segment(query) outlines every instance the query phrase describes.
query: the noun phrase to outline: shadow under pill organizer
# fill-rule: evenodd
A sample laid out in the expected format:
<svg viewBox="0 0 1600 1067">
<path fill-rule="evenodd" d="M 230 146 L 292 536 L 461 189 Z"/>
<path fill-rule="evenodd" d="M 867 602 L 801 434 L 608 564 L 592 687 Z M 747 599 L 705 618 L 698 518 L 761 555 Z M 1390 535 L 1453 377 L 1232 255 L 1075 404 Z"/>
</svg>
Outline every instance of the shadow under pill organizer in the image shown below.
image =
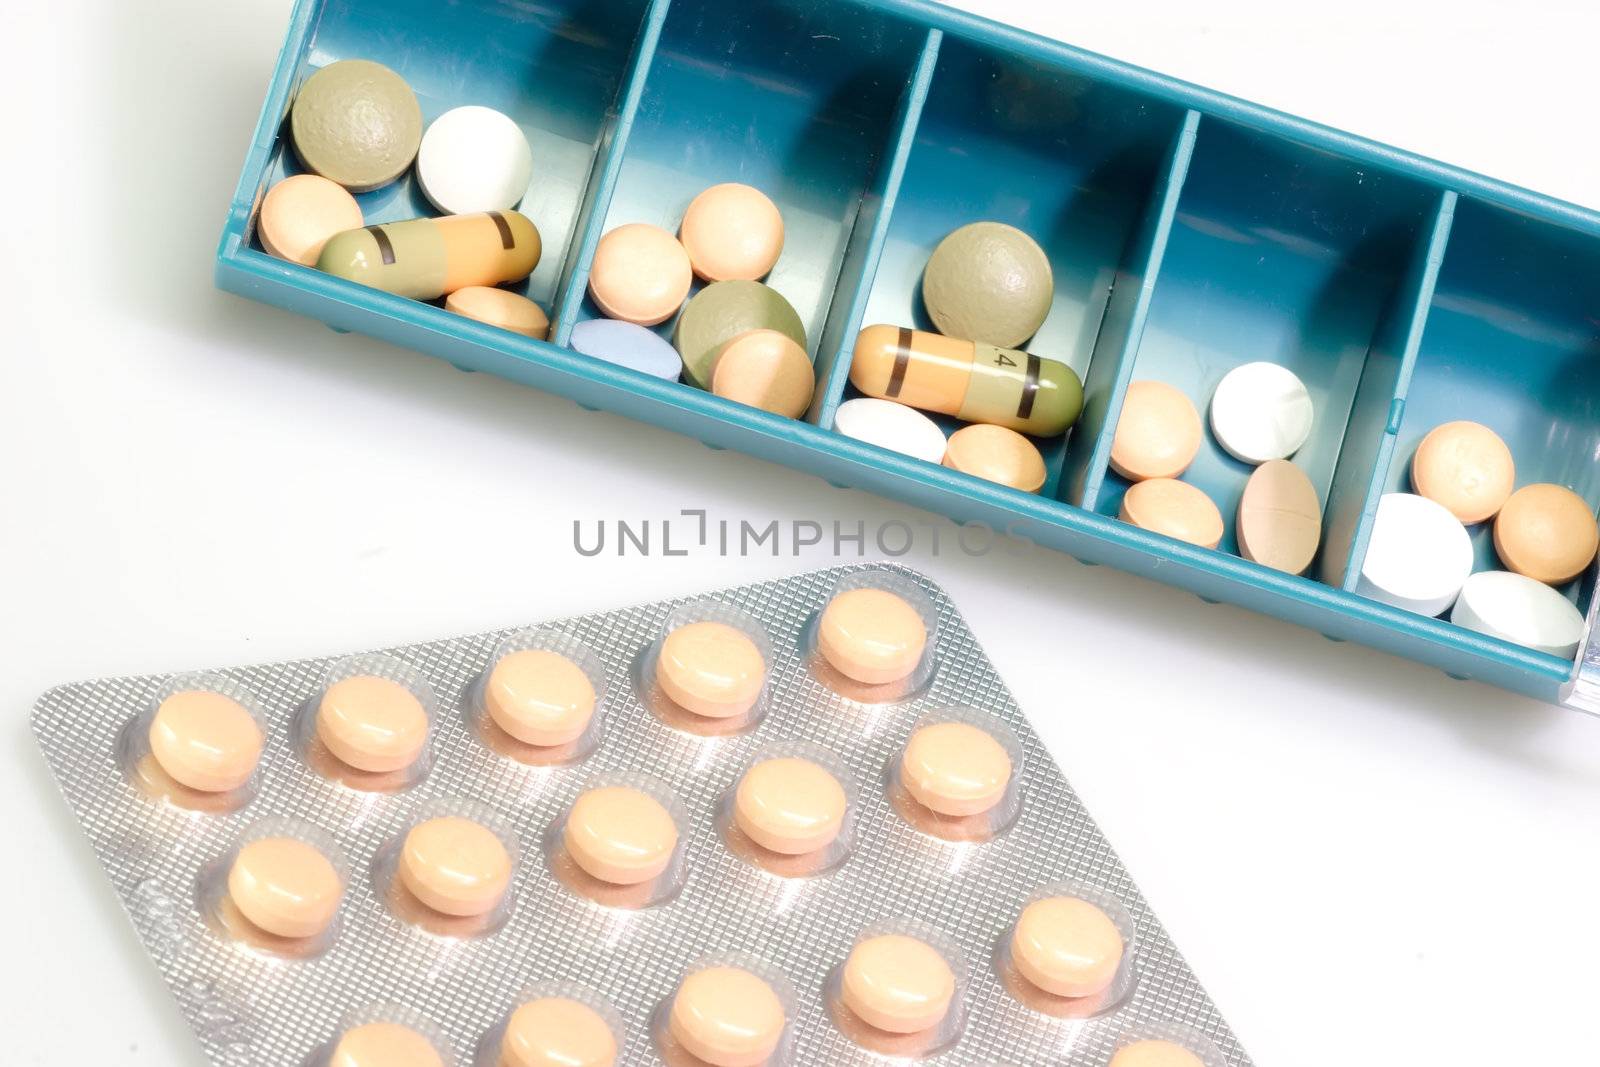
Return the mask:
<svg viewBox="0 0 1600 1067">
<path fill-rule="evenodd" d="M 499 376 L 777 462 L 1102 563 L 1537 698 L 1600 712 L 1600 648 L 1593 647 L 1595 568 L 1559 589 L 1585 615 L 1585 641 L 1569 660 L 1370 600 L 1356 592 L 1381 495 L 1408 489 L 1411 454 L 1434 425 L 1464 418 L 1492 427 L 1515 453 L 1518 485 L 1553 481 L 1600 502 L 1600 214 L 920 0 L 556 0 L 540 6 L 481 0 L 441 11 L 423 0 L 299 0 L 221 240 L 215 276 L 222 288 Z M 462 103 L 496 107 L 516 119 L 532 143 L 536 178 L 521 209 L 539 225 L 545 255 L 520 291 L 551 311 L 547 344 L 271 258 L 255 236 L 255 214 L 266 189 L 299 169 L 284 129 L 296 88 L 316 69 L 352 57 L 388 64 L 415 88 L 427 121 Z M 1068 364 L 1084 380 L 1085 412 L 1069 434 L 1039 441 L 1047 476 L 1038 494 L 1023 493 L 846 437 L 834 430 L 859 330 L 877 323 L 931 331 L 920 295 L 922 269 L 941 237 L 981 219 L 1018 226 L 1041 244 L 1055 273 L 1054 306 L 1027 351 Z M 719 181 L 747 182 L 772 196 L 788 228 L 783 254 L 769 282 L 799 311 L 818 375 L 814 403 L 801 421 L 773 416 L 690 387 L 592 359 L 568 347 L 574 325 L 601 316 L 587 293 L 587 270 L 602 234 L 626 222 L 649 222 L 673 231 L 694 194 Z M 1110 468 L 1111 441 L 1130 382 L 1154 378 L 1181 388 L 1202 408 L 1227 371 L 1263 359 L 1290 369 L 1306 384 L 1318 417 L 1296 460 L 1319 495 L 1325 524 L 1320 557 L 1300 578 L 1240 558 L 1234 517 L 1251 469 L 1223 451 L 1209 432 L 1185 478 L 1217 503 L 1226 528 L 1215 551 L 1186 544 L 1117 521 L 1127 483 Z M 413 175 L 358 198 L 369 224 L 433 214 Z M 1471 531 L 1480 569 L 1496 562 L 1487 524 Z"/>
<path fill-rule="evenodd" d="M 1151 1038 L 1178 1044 L 1205 1067 L 1249 1067 L 1251 1060 L 1057 767 L 947 595 L 923 576 L 893 565 L 849 565 L 714 593 L 377 652 L 160 677 L 127 677 L 60 686 L 39 698 L 32 727 L 57 782 L 210 1062 L 323 1066 L 336 1045 L 401 1040 L 435 1052 L 445 1067 L 498 1063 L 514 1016 L 535 995 L 567 997 L 623 1065 L 842 1067 L 917 1061 L 1122 1067 L 1121 1048 Z M 730 641 L 754 654 L 757 716 L 698 702 L 699 714 L 663 715 L 661 681 Z M 482 715 L 555 709 L 576 682 L 593 743 L 557 762 L 496 745 L 481 729 Z M 762 989 L 765 1055 L 720 1045 L 731 1030 L 691 1024 L 716 1018 L 720 988 Z M 341 758 L 415 769 L 398 782 L 349 777 L 315 757 L 304 741 L 309 717 L 315 735 L 358 740 Z M 400 715 L 417 724 L 399 749 L 358 727 Z M 189 794 L 159 788 L 139 767 L 150 759 L 194 782 Z M 164 736 L 159 724 L 188 747 L 137 752 L 131 738 Z M 887 635 L 900 635 L 897 659 L 862 658 Z M 826 636 L 845 619 L 861 647 Z M 682 634 L 678 666 L 658 666 Z M 228 776 L 200 777 L 221 755 Z M 536 739 L 554 750 L 571 732 Z"/>
</svg>

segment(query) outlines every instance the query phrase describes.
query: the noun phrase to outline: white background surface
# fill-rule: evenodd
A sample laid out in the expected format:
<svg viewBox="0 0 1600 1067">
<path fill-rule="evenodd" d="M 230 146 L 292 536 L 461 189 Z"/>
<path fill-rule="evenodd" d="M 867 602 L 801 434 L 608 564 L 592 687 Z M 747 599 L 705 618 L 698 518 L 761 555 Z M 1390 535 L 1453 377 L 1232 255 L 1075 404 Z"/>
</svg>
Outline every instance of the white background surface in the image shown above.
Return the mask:
<svg viewBox="0 0 1600 1067">
<path fill-rule="evenodd" d="M 831 558 L 578 559 L 571 546 L 572 519 L 662 517 L 693 506 L 730 519 L 927 520 L 921 513 L 480 376 L 213 291 L 212 250 L 287 19 L 289 0 L 79 0 L 0 9 L 0 87 L 9 106 L 0 142 L 0 354 L 0 809 L 8 852 L 1 881 L 0 1063 L 200 1065 L 187 1029 L 139 947 L 35 751 L 25 718 L 39 690 L 74 678 L 272 659 L 405 642 L 615 606 L 828 564 Z M 908 559 L 943 582 L 1260 1065 L 1594 1063 L 1600 932 L 1600 722 L 1447 679 L 1430 670 L 1053 554 L 977 560 L 922 552 Z M 1105 5 L 968 0 L 961 5 L 1209 86 L 1600 207 L 1600 139 L 1594 136 L 1596 10 L 1589 2 L 1156 0 Z"/>
</svg>

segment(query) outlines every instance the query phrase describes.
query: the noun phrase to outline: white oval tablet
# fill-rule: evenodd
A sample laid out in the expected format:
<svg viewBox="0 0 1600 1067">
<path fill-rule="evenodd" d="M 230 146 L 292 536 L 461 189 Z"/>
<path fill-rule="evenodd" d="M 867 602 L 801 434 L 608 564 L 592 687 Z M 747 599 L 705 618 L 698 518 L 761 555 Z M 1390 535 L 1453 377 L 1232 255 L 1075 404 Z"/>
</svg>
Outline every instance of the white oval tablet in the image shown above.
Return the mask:
<svg viewBox="0 0 1600 1067">
<path fill-rule="evenodd" d="M 942 463 L 946 450 L 946 436 L 934 421 L 915 409 L 890 401 L 873 398 L 856 398 L 841 404 L 835 414 L 835 429 L 844 435 L 935 464 Z"/>
<path fill-rule="evenodd" d="M 1443 505 L 1414 494 L 1390 493 L 1381 497 L 1356 592 L 1371 599 L 1427 616 L 1437 616 L 1454 605 L 1472 570 L 1474 559 L 1471 539 L 1462 523 Z"/>
<path fill-rule="evenodd" d="M 449 214 L 466 214 L 514 209 L 522 200 L 530 183 L 533 164 L 531 149 L 524 133 L 510 117 L 491 108 L 471 105 L 449 110 L 434 120 L 423 136 L 416 163 L 417 178 L 426 196 L 440 211 Z"/>
<path fill-rule="evenodd" d="M 1585 620 L 1578 608 L 1549 585 L 1519 574 L 1498 570 L 1475 573 L 1468 578 L 1450 616 L 1453 623 L 1484 634 L 1543 651 L 1564 659 L 1573 658 L 1582 639 Z"/>
<path fill-rule="evenodd" d="M 1272 460 L 1287 459 L 1301 448 L 1309 437 L 1314 421 L 1314 405 L 1302 381 L 1287 368 L 1268 362 L 1253 362 L 1236 368 L 1225 376 L 1213 394 L 1210 411 L 1211 429 L 1221 447 L 1244 463 L 1259 465 Z"/>
</svg>

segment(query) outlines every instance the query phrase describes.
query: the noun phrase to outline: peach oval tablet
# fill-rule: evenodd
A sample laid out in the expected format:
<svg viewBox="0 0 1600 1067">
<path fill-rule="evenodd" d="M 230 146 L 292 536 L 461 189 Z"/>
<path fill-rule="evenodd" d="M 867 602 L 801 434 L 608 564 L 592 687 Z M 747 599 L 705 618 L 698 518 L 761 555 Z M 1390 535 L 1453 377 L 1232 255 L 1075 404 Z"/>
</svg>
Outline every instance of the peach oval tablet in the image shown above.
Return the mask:
<svg viewBox="0 0 1600 1067">
<path fill-rule="evenodd" d="M 917 1033 L 938 1025 L 948 1014 L 955 991 L 955 976 L 946 958 L 932 946 L 917 938 L 896 933 L 867 938 L 854 947 L 844 966 L 841 983 L 841 996 L 845 1006 L 865 1023 L 880 1030 L 898 1034 Z"/>
<path fill-rule="evenodd" d="M 241 787 L 250 779 L 260 759 L 265 740 L 262 729 L 246 708 L 229 697 L 207 690 L 191 690 L 174 693 L 161 702 L 149 727 L 151 753 L 163 771 L 181 785 L 202 792 L 227 792 Z"/>
<path fill-rule="evenodd" d="M 975 423 L 958 430 L 948 438 L 943 464 L 950 468 L 1030 493 L 1037 492 L 1043 485 L 1047 476 L 1045 463 L 1037 447 L 1019 432 L 998 425 Z"/>
<path fill-rule="evenodd" d="M 603 236 L 596 248 L 589 278 L 589 291 L 596 304 L 606 316 L 644 326 L 653 326 L 671 317 L 685 301 L 692 285 L 693 275 L 688 254 L 674 236 L 659 227 L 643 223 L 634 223 L 617 227 Z"/>
<path fill-rule="evenodd" d="M 777 330 L 763 329 L 744 333 L 727 342 L 714 359 L 710 390 L 716 395 L 784 417 L 799 418 L 807 412 L 815 387 L 815 371 L 806 351 L 792 339 Z"/>
<path fill-rule="evenodd" d="M 1205 1067 L 1204 1061 L 1193 1052 L 1174 1042 L 1156 1039 L 1148 1039 L 1127 1044 L 1117 1051 L 1110 1062 L 1109 1067 Z"/>
<path fill-rule="evenodd" d="M 481 916 L 495 909 L 503 899 L 511 881 L 513 870 L 511 857 L 500 837 L 487 827 L 469 819 L 455 816 L 444 816 L 425 820 L 412 828 L 403 842 L 399 864 L 401 883 L 425 906 L 445 915 L 463 917 Z"/>
<path fill-rule="evenodd" d="M 782 1002 L 769 983 L 741 967 L 715 966 L 696 971 L 684 978 L 673 1000 L 669 1017 L 669 1033 L 692 1055 L 713 1067 L 759 1067 L 770 1059 L 782 1038 L 786 1018 Z"/>
<path fill-rule="evenodd" d="M 257 234 L 267 252 L 275 257 L 314 268 L 323 247 L 333 235 L 365 225 L 361 208 L 352 194 L 333 180 L 312 174 L 302 174 L 286 178 L 271 188 L 262 200 L 257 222 Z"/>
<path fill-rule="evenodd" d="M 696 196 L 687 209 L 680 228 L 681 239 L 696 275 L 709 282 L 728 280 L 758 280 L 770 273 L 781 253 L 784 242 L 784 225 L 781 213 L 772 200 L 759 190 L 741 183 L 725 183 L 710 187 Z"/>
<path fill-rule="evenodd" d="M 1600 530 L 1593 511 L 1584 499 L 1566 487 L 1552 484 L 1534 484 L 1522 488 L 1511 495 L 1500 510 L 1494 525 L 1494 543 L 1498 556 L 1507 569 L 1550 585 L 1562 585 L 1580 575 L 1592 562 L 1600 545 Z"/>
<path fill-rule="evenodd" d="M 660 876 L 669 866 L 679 840 L 679 830 L 670 812 L 657 800 L 641 790 L 626 786 L 607 786 L 591 789 L 579 796 L 569 811 L 562 840 L 573 861 L 593 878 L 615 885 L 633 885 L 648 882 Z"/>
<path fill-rule="evenodd" d="M 1004 746 L 986 730 L 963 722 L 944 722 L 921 727 L 911 735 L 901 759 L 901 782 L 916 801 L 932 811 L 948 816 L 972 816 L 988 811 L 1001 801 L 1010 782 L 1013 769 L 1011 759 Z"/>
<path fill-rule="evenodd" d="M 528 744 L 551 747 L 572 743 L 586 732 L 596 707 L 597 695 L 592 681 L 580 666 L 559 652 L 543 649 L 528 649 L 504 655 L 496 664 L 487 681 L 484 694 L 486 708 L 494 723 L 514 738 Z"/>
<path fill-rule="evenodd" d="M 1486 426 L 1470 421 L 1454 421 L 1435 427 L 1423 439 L 1412 459 L 1411 480 L 1417 494 L 1442 504 L 1466 525 L 1482 522 L 1497 514 L 1511 494 L 1515 483 L 1515 468 L 1512 454 L 1502 439 Z"/>
<path fill-rule="evenodd" d="M 886 684 L 902 680 L 912 674 L 921 662 L 927 644 L 927 628 L 919 612 L 902 597 L 883 589 L 865 587 L 844 591 L 831 600 L 819 619 L 817 633 L 818 650 L 828 663 L 847 677 L 864 684 Z"/>
<path fill-rule="evenodd" d="M 803 758 L 787 757 L 763 760 L 750 767 L 741 778 L 735 794 L 734 815 L 736 826 L 760 847 L 785 855 L 804 855 L 827 847 L 839 836 L 848 804 L 847 793 L 833 774 L 819 764 Z"/>
<path fill-rule="evenodd" d="M 335 865 L 315 846 L 292 838 L 265 838 L 249 842 L 238 850 L 227 876 L 228 895 L 241 914 L 255 926 L 271 935 L 288 938 L 310 938 L 322 933 L 333 921 L 345 889 Z"/>
<path fill-rule="evenodd" d="M 316 720 L 317 736 L 336 758 L 356 769 L 375 773 L 399 771 L 412 765 L 420 755 L 428 739 L 429 718 L 421 702 L 409 688 L 391 679 L 372 675 L 355 675 L 331 684 L 321 697 Z"/>
<path fill-rule="evenodd" d="M 547 314 L 538 304 L 526 297 L 508 290 L 486 286 L 468 286 L 446 296 L 445 309 L 467 318 L 539 340 L 547 340 L 550 324 Z"/>
<path fill-rule="evenodd" d="M 1176 478 L 1185 471 L 1197 456 L 1202 440 L 1202 423 L 1198 412 L 1190 398 L 1180 390 L 1162 381 L 1134 381 L 1128 388 L 1113 440 L 1109 463 L 1117 473 L 1131 481 L 1159 478 Z"/>
<path fill-rule="evenodd" d="M 748 712 L 758 700 L 766 679 L 766 665 L 760 650 L 750 637 L 733 626 L 715 620 L 684 624 L 669 633 L 662 643 L 657 662 L 656 679 L 669 699 L 690 712 L 710 718 L 733 718 Z"/>
<path fill-rule="evenodd" d="M 1170 478 L 1153 478 L 1134 483 L 1124 494 L 1118 518 L 1139 527 L 1206 548 L 1216 548 L 1224 535 L 1224 524 L 1219 510 L 1207 494 L 1196 486 Z"/>
<path fill-rule="evenodd" d="M 619 1051 L 615 1035 L 603 1016 L 591 1007 L 571 998 L 552 996 L 528 1001 L 517 1008 L 508 1021 L 501 1044 L 501 1067 L 612 1067 Z"/>
<path fill-rule="evenodd" d="M 424 1035 L 408 1027 L 393 1022 L 372 1022 L 350 1029 L 342 1036 L 329 1060 L 329 1067 L 445 1067 L 444 1061 L 434 1043 Z"/>
<path fill-rule="evenodd" d="M 1237 514 L 1236 535 L 1241 553 L 1245 558 L 1279 571 L 1297 575 L 1304 573 L 1314 560 L 1321 541 L 1322 512 L 1316 489 L 1303 471 L 1289 460 L 1274 460 L 1257 467 L 1246 483 Z"/>
<path fill-rule="evenodd" d="M 1123 936 L 1113 920 L 1101 908 L 1088 901 L 1067 895 L 1036 900 L 1021 913 L 1013 932 L 1011 951 L 1013 963 L 1024 978 L 1049 994 L 1065 997 L 1083 997 L 1098 994 L 1110 986 L 1119 971 L 1125 950 Z"/>
</svg>

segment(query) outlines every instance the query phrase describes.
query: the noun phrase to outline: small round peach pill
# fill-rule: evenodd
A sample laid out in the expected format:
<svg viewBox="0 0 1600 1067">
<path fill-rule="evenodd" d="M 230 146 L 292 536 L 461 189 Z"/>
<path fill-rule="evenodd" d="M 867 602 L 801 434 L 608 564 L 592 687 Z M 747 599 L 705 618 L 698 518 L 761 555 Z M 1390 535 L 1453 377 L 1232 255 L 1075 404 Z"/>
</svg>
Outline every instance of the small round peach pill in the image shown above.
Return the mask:
<svg viewBox="0 0 1600 1067">
<path fill-rule="evenodd" d="M 441 914 L 458 917 L 481 916 L 494 910 L 504 898 L 512 877 L 512 861 L 506 846 L 492 830 L 468 818 L 445 816 L 427 820 L 412 827 L 405 839 L 400 854 L 399 875 L 403 886 L 424 905 Z"/>
<path fill-rule="evenodd" d="M 947 442 L 943 466 L 1030 493 L 1038 492 L 1046 480 L 1047 472 L 1043 458 L 1036 446 L 1020 433 L 1002 426 L 978 423 L 966 426 L 952 434 Z"/>
<path fill-rule="evenodd" d="M 1166 383 L 1146 380 L 1133 382 L 1128 388 L 1113 440 L 1109 464 L 1119 475 L 1131 481 L 1159 478 L 1178 478 L 1197 457 L 1202 440 L 1202 423 L 1197 409 L 1186 394 Z"/>
<path fill-rule="evenodd" d="M 362 228 L 364 221 L 362 211 L 354 196 L 338 183 L 314 174 L 302 174 L 289 177 L 274 185 L 263 198 L 257 222 L 257 234 L 267 252 L 275 257 L 314 268 L 324 246 L 334 234 Z"/>
<path fill-rule="evenodd" d="M 1411 479 L 1416 492 L 1443 505 L 1465 524 L 1474 524 L 1494 517 L 1511 494 L 1515 483 L 1515 469 L 1512 454 L 1502 439 L 1486 426 L 1471 421 L 1454 421 L 1437 426 L 1423 438 L 1412 460 Z"/>
<path fill-rule="evenodd" d="M 618 1048 L 615 1035 L 604 1017 L 588 1005 L 566 997 L 551 996 L 528 1001 L 517 1008 L 508 1021 L 501 1044 L 501 1067 L 611 1067 L 616 1061 Z"/>
<path fill-rule="evenodd" d="M 1578 576 L 1590 566 L 1600 548 L 1600 532 L 1593 510 L 1584 499 L 1568 488 L 1552 484 L 1533 484 L 1514 492 L 1500 510 L 1494 525 L 1494 543 L 1498 556 L 1507 569 L 1550 585 L 1562 585 Z"/>
<path fill-rule="evenodd" d="M 1124 1046 L 1115 1053 L 1108 1067 L 1206 1067 L 1199 1056 L 1175 1042 L 1155 1039 L 1148 1039 L 1134 1042 Z"/>
<path fill-rule="evenodd" d="M 341 1038 L 330 1058 L 328 1067 L 446 1067 L 435 1043 L 417 1031 L 397 1023 L 373 1022 L 349 1029 Z"/>
<path fill-rule="evenodd" d="M 656 678 L 667 697 L 685 710 L 704 717 L 719 719 L 734 718 L 749 712 L 759 698 L 766 679 L 766 665 L 759 648 L 749 636 L 734 627 L 721 622 L 707 621 L 685 624 L 670 632 L 663 641 L 657 661 Z"/>
<path fill-rule="evenodd" d="M 1109 987 L 1117 975 L 1126 947 L 1116 923 L 1099 907 L 1088 901 L 1066 895 L 1039 899 L 1024 909 L 1015 926 L 1011 944 L 1011 957 L 1019 973 L 1029 982 L 1048 993 L 1063 997 L 1085 997 L 1097 994 Z"/>
<path fill-rule="evenodd" d="M 728 280 L 758 280 L 766 276 L 775 266 L 784 245 L 784 224 L 780 211 L 768 196 L 751 186 L 739 183 L 724 183 L 707 188 L 691 202 L 683 218 L 680 234 L 696 275 L 709 282 Z"/>
<path fill-rule="evenodd" d="M 411 766 L 420 755 L 428 739 L 429 718 L 421 702 L 409 688 L 391 679 L 372 675 L 354 675 L 334 683 L 324 691 L 315 721 L 318 737 L 337 759 L 358 770 L 377 773 L 394 772 Z"/>
<path fill-rule="evenodd" d="M 674 236 L 659 227 L 644 223 L 632 223 L 615 228 L 602 237 L 596 248 L 589 278 L 589 291 L 595 303 L 606 316 L 644 326 L 657 325 L 675 314 L 688 296 L 693 277 L 688 254 Z"/>
<path fill-rule="evenodd" d="M 805 855 L 827 847 L 839 836 L 848 804 L 847 793 L 832 773 L 820 765 L 804 758 L 784 757 L 764 760 L 751 766 L 742 777 L 735 793 L 734 816 L 737 827 L 760 847 L 784 855 Z"/>
<path fill-rule="evenodd" d="M 304 939 L 322 934 L 333 921 L 345 888 L 335 866 L 319 849 L 303 841 L 285 837 L 258 839 L 239 848 L 226 878 L 229 897 L 242 915 L 257 928 L 277 937 Z"/>
<path fill-rule="evenodd" d="M 593 717 L 597 700 L 596 691 L 586 672 L 565 655 L 546 649 L 526 649 L 503 656 L 491 672 L 484 691 L 486 707 L 492 721 L 513 738 L 530 745 L 553 747 L 571 743 L 583 735 Z"/>
<path fill-rule="evenodd" d="M 649 882 L 661 875 L 670 864 L 679 840 L 679 828 L 667 808 L 643 791 L 628 786 L 605 786 L 591 789 L 579 796 L 569 811 L 562 837 L 567 853 L 582 870 L 599 881 L 615 885 L 634 885 Z"/>
<path fill-rule="evenodd" d="M 741 967 L 715 966 L 693 972 L 682 981 L 673 1001 L 669 1018 L 669 1032 L 691 1055 L 713 1067 L 761 1067 L 772 1056 L 782 1038 L 785 1021 L 784 1005 L 769 983 Z"/>
<path fill-rule="evenodd" d="M 714 359 L 710 390 L 718 396 L 787 418 L 799 418 L 805 414 L 811 402 L 815 386 L 815 371 L 805 349 L 778 330 L 762 329 L 741 334 L 725 344 Z"/>
<path fill-rule="evenodd" d="M 448 295 L 445 302 L 446 310 L 470 319 L 539 340 L 547 340 L 550 324 L 547 314 L 537 303 L 522 295 L 508 290 L 486 286 L 467 286 Z"/>
<path fill-rule="evenodd" d="M 821 615 L 817 631 L 818 651 L 830 665 L 850 679 L 865 684 L 886 684 L 902 680 L 912 674 L 921 662 L 927 644 L 927 628 L 921 616 L 911 604 L 902 597 L 883 589 L 864 587 L 842 592 L 832 599 Z"/>
<path fill-rule="evenodd" d="M 149 727 L 150 752 L 163 771 L 182 786 L 202 792 L 224 793 L 242 787 L 255 771 L 266 740 L 258 723 L 241 704 L 219 693 L 203 690 L 176 692 L 162 701 Z"/>
<path fill-rule="evenodd" d="M 840 994 L 846 1007 L 869 1026 L 894 1034 L 918 1033 L 938 1025 L 948 1015 L 955 990 L 955 976 L 944 956 L 930 945 L 917 938 L 896 933 L 868 938 L 856 944 L 844 966 Z"/>
<path fill-rule="evenodd" d="M 1119 514 L 1121 520 L 1144 529 L 1206 548 L 1216 548 L 1223 537 L 1224 526 L 1220 511 L 1212 500 L 1199 488 L 1176 479 L 1156 478 L 1135 483 L 1124 495 Z"/>
<path fill-rule="evenodd" d="M 944 722 L 922 727 L 914 732 L 906 745 L 901 762 L 902 783 L 915 801 L 938 814 L 961 817 L 983 814 L 1000 802 L 1010 782 L 1013 769 L 1010 757 L 1004 746 L 987 731 L 968 723 Z"/>
</svg>

